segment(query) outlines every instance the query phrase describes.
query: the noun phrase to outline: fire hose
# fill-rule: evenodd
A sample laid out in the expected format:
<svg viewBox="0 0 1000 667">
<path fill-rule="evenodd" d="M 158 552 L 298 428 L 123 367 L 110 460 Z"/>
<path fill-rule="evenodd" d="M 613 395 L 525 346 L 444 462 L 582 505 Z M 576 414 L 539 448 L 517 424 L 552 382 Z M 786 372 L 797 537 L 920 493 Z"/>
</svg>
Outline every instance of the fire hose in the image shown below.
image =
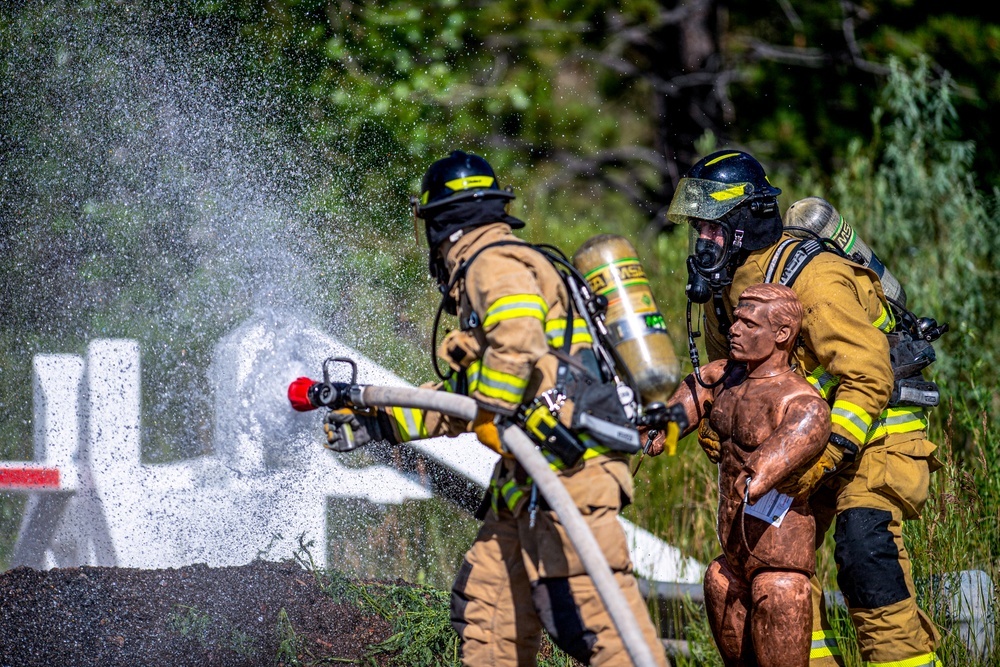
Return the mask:
<svg viewBox="0 0 1000 667">
<path fill-rule="evenodd" d="M 653 666 L 657 664 L 624 595 L 618 585 L 604 555 L 569 494 L 529 436 L 517 426 L 510 425 L 501 434 L 502 442 L 533 479 L 542 495 L 561 522 L 587 573 L 592 579 L 633 663 L 638 667 Z M 465 396 L 438 391 L 408 387 L 371 386 L 353 385 L 349 390 L 351 405 L 358 407 L 397 407 L 431 410 L 470 421 L 475 418 L 478 407 L 474 399 Z"/>
</svg>

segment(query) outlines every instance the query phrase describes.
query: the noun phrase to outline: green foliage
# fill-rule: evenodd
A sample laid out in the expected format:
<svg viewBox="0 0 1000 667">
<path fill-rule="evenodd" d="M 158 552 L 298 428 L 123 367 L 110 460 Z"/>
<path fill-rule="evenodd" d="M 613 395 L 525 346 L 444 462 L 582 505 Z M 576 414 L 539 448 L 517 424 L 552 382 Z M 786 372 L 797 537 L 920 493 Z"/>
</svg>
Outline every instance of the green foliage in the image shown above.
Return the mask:
<svg viewBox="0 0 1000 667">
<path fill-rule="evenodd" d="M 304 648 L 302 639 L 296 632 L 284 608 L 279 610 L 277 622 L 278 622 L 277 632 L 279 639 L 279 644 L 276 657 L 279 667 L 299 667 L 303 664 L 299 658 Z"/>
<path fill-rule="evenodd" d="M 716 536 L 717 466 L 708 461 L 692 434 L 680 442 L 675 456 L 645 457 L 634 479 L 636 502 L 624 510 L 623 515 L 705 565 L 721 553 Z"/>
<path fill-rule="evenodd" d="M 721 655 L 717 650 L 704 606 L 691 604 L 689 600 L 683 607 L 685 619 L 682 626 L 689 650 L 690 656 L 676 656 L 671 663 L 677 667 L 723 667 L 723 661 Z"/>
<path fill-rule="evenodd" d="M 919 315 L 929 315 L 951 327 L 936 345 L 940 358 L 929 370 L 942 386 L 945 397 L 957 397 L 956 387 L 973 393 L 965 398 L 982 409 L 994 410 L 1000 332 L 997 328 L 1000 306 L 992 296 L 1000 289 L 1000 240 L 993 221 L 997 208 L 997 194 L 986 195 L 976 191 L 972 169 L 973 144 L 955 140 L 957 117 L 952 101 L 953 87 L 948 78 L 934 80 L 926 60 L 918 60 L 912 72 L 894 62 L 883 105 L 872 114 L 881 139 L 866 147 L 853 143 L 846 168 L 835 176 L 831 200 L 877 251 L 903 285 L 908 295 L 908 307 Z"/>
<path fill-rule="evenodd" d="M 728 65 L 741 74 L 746 85 L 734 84 L 731 91 L 735 114 L 734 138 L 765 156 L 784 172 L 797 175 L 809 167 L 831 175 L 850 154 L 851 143 L 867 138 L 870 110 L 876 105 L 887 76 L 887 63 L 894 58 L 906 62 L 922 55 L 929 58 L 936 73 L 948 72 L 956 84 L 954 101 L 964 120 L 956 139 L 975 142 L 980 148 L 973 157 L 977 187 L 990 189 L 998 174 L 997 148 L 1000 142 L 991 114 L 999 95 L 1000 27 L 971 0 L 959 0 L 944 7 L 924 2 L 872 2 L 848 4 L 830 0 L 811 2 L 730 2 L 726 35 Z M 762 53 L 772 47 L 777 47 L 770 58 Z"/>
<path fill-rule="evenodd" d="M 934 427 L 928 437 L 939 444 L 937 455 L 945 465 L 931 476 L 930 496 L 919 521 L 906 521 L 903 526 L 904 543 L 910 556 L 918 602 L 937 625 L 944 639 L 937 656 L 945 663 L 984 667 L 1000 663 L 1000 626 L 993 624 L 993 635 L 984 638 L 993 648 L 988 651 L 982 646 L 971 652 L 960 635 L 958 622 L 962 614 L 969 612 L 954 597 L 956 573 L 969 570 L 983 571 L 993 583 L 993 589 L 981 592 L 995 598 L 997 583 L 1000 579 L 1000 539 L 996 529 L 1000 519 L 1000 426 L 984 413 L 970 413 L 967 404 L 955 402 L 943 417 L 946 423 Z M 848 667 L 861 667 L 855 632 L 845 608 L 830 608 L 830 618 Z M 835 570 L 828 557 L 820 566 L 820 581 L 834 582 Z M 833 544 L 830 535 L 822 554 L 828 556 Z M 989 618 L 979 617 L 977 622 L 985 622 Z"/>
<path fill-rule="evenodd" d="M 229 651 L 241 656 L 253 656 L 257 650 L 253 637 L 236 628 L 231 628 L 194 606 L 178 605 L 169 617 L 170 629 L 185 638 L 203 647 L 216 647 L 224 651 Z"/>
<path fill-rule="evenodd" d="M 408 501 L 399 505 L 384 506 L 361 499 L 332 499 L 329 504 L 327 560 L 338 569 L 360 578 L 397 578 L 412 582 L 446 588 L 450 587 L 465 552 L 475 537 L 480 523 L 467 512 L 461 511 L 448 501 L 435 498 L 427 500 Z"/>
<path fill-rule="evenodd" d="M 201 11 L 234 22 L 252 51 L 251 66 L 286 93 L 295 112 L 287 118 L 292 129 L 319 145 L 332 163 L 328 187 L 338 195 L 350 218 L 365 218 L 384 232 L 386 222 L 398 219 L 406 196 L 417 189 L 419 176 L 429 162 L 458 146 L 488 153 L 493 164 L 507 174 L 514 168 L 520 174 L 539 157 L 557 150 L 612 146 L 634 127 L 647 125 L 629 102 L 629 93 L 600 94 L 601 73 L 574 56 L 612 5 L 602 2 L 561 6 L 550 3 L 501 2 L 472 6 L 448 0 L 421 3 L 403 0 L 368 3 L 238 0 L 201 3 Z M 624 8 L 634 18 L 647 3 L 632 2 Z"/>
<path fill-rule="evenodd" d="M 171 629 L 182 636 L 193 640 L 202 645 L 208 645 L 214 622 L 210 615 L 204 613 L 194 607 L 179 604 L 171 614 L 169 620 Z"/>
<path fill-rule="evenodd" d="M 954 624 L 962 614 L 971 612 L 954 599 L 958 571 L 977 570 L 984 572 L 993 583 L 993 590 L 981 591 L 995 598 L 995 590 L 1000 577 L 1000 537 L 996 529 L 1000 515 L 1000 426 L 981 412 L 976 420 L 961 407 L 951 409 L 941 435 L 939 455 L 945 466 L 933 475 L 932 494 L 923 512 L 924 520 L 904 524 L 904 539 L 913 560 L 913 574 L 918 586 L 918 598 L 942 629 L 944 640 L 939 656 L 945 663 L 980 666 L 993 665 L 1000 661 L 1000 628 L 993 626 L 993 636 L 986 639 L 993 648 L 990 652 L 968 651 Z M 956 448 L 955 437 L 963 437 L 963 432 L 971 434 L 971 440 L 962 447 L 966 455 Z"/>
<path fill-rule="evenodd" d="M 393 623 L 393 635 L 386 640 L 369 648 L 369 656 L 384 654 L 391 655 L 390 664 L 417 667 L 459 664 L 458 637 L 450 624 L 450 596 L 447 591 L 426 587 L 399 586 L 388 584 L 368 584 L 359 592 L 366 606 Z"/>
<path fill-rule="evenodd" d="M 366 658 L 370 664 L 430 667 L 459 665 L 459 639 L 450 623 L 450 592 L 432 586 L 391 583 L 381 579 L 357 579 L 338 569 L 319 570 L 311 554 L 312 544 L 304 544 L 300 536 L 300 547 L 294 556 L 296 561 L 311 573 L 326 595 L 339 604 L 349 604 L 388 620 L 393 631 L 388 639 L 367 647 Z M 301 653 L 301 644 L 286 616 L 279 635 L 284 638 L 280 657 L 290 666 L 299 664 L 297 655 Z M 556 648 L 544 637 L 539 656 L 540 667 L 571 667 L 578 664 Z"/>
</svg>

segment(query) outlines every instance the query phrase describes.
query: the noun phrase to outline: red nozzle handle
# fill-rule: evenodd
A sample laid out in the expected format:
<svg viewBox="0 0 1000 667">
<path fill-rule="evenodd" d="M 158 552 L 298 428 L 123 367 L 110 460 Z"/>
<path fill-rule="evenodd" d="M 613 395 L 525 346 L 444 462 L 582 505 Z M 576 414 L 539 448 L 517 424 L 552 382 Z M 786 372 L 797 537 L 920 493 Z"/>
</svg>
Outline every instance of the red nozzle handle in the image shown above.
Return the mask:
<svg viewBox="0 0 1000 667">
<path fill-rule="evenodd" d="M 289 385 L 288 392 L 288 397 L 292 407 L 294 410 L 302 412 L 313 410 L 318 407 L 311 402 L 309 398 L 310 388 L 319 383 L 306 377 L 299 377 Z"/>
</svg>

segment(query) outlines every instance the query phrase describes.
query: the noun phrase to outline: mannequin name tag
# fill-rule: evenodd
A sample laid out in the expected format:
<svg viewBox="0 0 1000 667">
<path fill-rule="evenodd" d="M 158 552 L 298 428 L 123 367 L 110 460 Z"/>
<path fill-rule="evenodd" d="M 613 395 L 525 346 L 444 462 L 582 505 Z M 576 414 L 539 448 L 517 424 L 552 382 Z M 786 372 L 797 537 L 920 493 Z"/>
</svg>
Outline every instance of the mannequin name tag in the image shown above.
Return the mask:
<svg viewBox="0 0 1000 667">
<path fill-rule="evenodd" d="M 747 504 L 744 511 L 748 515 L 765 521 L 779 528 L 793 501 L 792 497 L 781 493 L 773 489 L 753 504 Z"/>
</svg>

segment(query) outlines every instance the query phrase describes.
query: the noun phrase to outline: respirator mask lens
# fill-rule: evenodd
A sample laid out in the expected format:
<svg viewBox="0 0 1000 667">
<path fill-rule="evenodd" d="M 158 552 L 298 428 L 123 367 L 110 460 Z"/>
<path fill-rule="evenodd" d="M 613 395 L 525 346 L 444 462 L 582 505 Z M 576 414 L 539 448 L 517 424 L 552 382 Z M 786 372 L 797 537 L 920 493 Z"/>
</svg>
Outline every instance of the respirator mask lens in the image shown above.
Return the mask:
<svg viewBox="0 0 1000 667">
<path fill-rule="evenodd" d="M 700 220 L 692 220 L 689 235 L 689 255 L 693 258 L 695 267 L 706 274 L 718 271 L 724 267 L 728 258 L 727 250 L 731 241 L 729 231 L 726 226 L 714 221 Z"/>
</svg>

